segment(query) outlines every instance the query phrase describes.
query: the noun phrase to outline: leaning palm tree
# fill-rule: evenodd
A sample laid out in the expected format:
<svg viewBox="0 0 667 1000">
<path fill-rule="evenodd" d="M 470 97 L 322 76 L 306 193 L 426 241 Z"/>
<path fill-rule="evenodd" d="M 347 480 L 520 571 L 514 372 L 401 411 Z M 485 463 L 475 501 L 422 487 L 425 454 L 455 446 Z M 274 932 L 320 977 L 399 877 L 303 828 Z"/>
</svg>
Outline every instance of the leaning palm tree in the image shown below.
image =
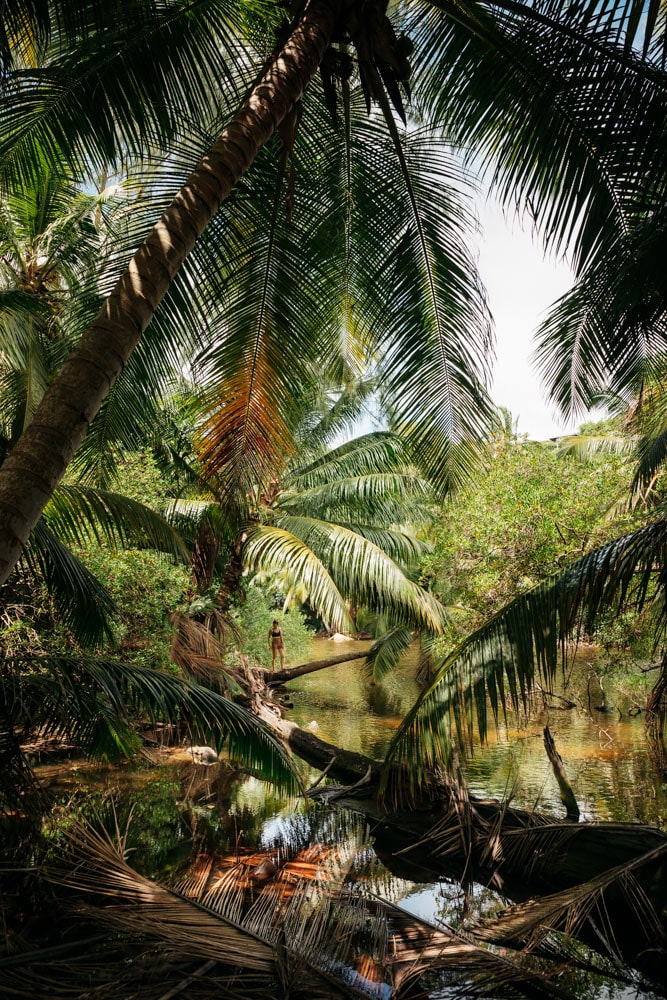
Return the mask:
<svg viewBox="0 0 667 1000">
<path fill-rule="evenodd" d="M 279 42 L 265 63 L 266 22 L 257 21 L 255 4 L 211 5 L 212 31 L 202 32 L 204 14 L 162 12 L 138 0 L 110 26 L 96 4 L 72 6 L 62 0 L 35 19 L 19 2 L 11 3 L 5 57 L 6 93 L 14 108 L 0 136 L 7 180 L 31 168 L 36 153 L 60 148 L 70 160 L 120 159 L 148 144 L 162 148 L 183 128 L 189 111 L 199 125 L 214 93 L 225 110 L 255 78 L 241 109 L 225 117 L 224 127 L 137 252 L 1 471 L 2 578 L 6 577 L 58 479 L 197 240 L 279 126 L 288 153 L 298 144 L 301 99 L 312 77 L 321 68 L 325 101 L 342 117 L 338 132 L 344 176 L 349 178 L 354 161 L 353 135 L 344 112 L 351 82 L 360 87 L 368 106 L 377 105 L 394 149 L 413 226 L 388 245 L 384 260 L 405 260 L 419 277 L 411 295 L 393 297 L 400 315 L 428 318 L 427 337 L 415 337 L 416 324 L 387 329 L 384 344 L 385 372 L 396 391 L 406 389 L 402 420 L 426 455 L 437 431 L 433 468 L 443 483 L 451 479 L 452 467 L 470 468 L 470 431 L 481 431 L 488 413 L 474 360 L 488 353 L 475 299 L 466 292 L 468 263 L 460 254 L 457 269 L 442 269 L 403 148 L 397 119 L 412 85 L 421 116 L 491 162 L 493 177 L 506 199 L 521 198 L 553 243 L 572 246 L 581 267 L 603 255 L 611 237 L 646 200 L 647 176 L 657 177 L 665 144 L 644 139 L 657 136 L 664 109 L 664 27 L 654 4 L 644 20 L 638 1 L 555 9 L 553 4 L 411 3 L 389 10 L 386 4 L 358 5 L 326 0 L 294 5 L 292 22 L 278 25 Z M 12 73 L 12 58 L 26 61 L 35 47 L 50 64 L 47 72 Z M 165 44 L 151 47 L 150 66 L 159 51 L 162 72 L 151 77 L 142 72 L 150 32 Z M 350 248 L 349 210 L 355 203 L 348 195 L 340 201 L 343 244 Z M 387 189 L 365 192 L 375 220 L 382 217 Z M 381 281 L 383 255 L 372 253 L 371 272 Z M 164 107 L 164 81 L 172 83 L 173 99 Z M 222 73 L 212 88 L 210 67 L 221 63 Z M 58 96 L 65 79 L 72 98 L 71 104 Z M 213 37 L 225 56 L 211 61 Z M 325 168 L 330 158 L 325 146 L 316 160 Z M 432 398 L 446 399 L 446 408 L 428 408 Z M 383 316 L 376 310 L 369 318 L 375 331 Z M 421 347 L 430 340 L 429 363 L 425 365 Z M 57 21 L 49 15 L 60 8 L 68 14 Z M 352 307 L 355 298 L 342 294 L 338 299 Z M 347 254 L 348 264 L 359 264 L 360 256 Z M 317 104 L 311 87 L 307 111 Z M 468 347 L 455 334 L 463 326 Z"/>
</svg>

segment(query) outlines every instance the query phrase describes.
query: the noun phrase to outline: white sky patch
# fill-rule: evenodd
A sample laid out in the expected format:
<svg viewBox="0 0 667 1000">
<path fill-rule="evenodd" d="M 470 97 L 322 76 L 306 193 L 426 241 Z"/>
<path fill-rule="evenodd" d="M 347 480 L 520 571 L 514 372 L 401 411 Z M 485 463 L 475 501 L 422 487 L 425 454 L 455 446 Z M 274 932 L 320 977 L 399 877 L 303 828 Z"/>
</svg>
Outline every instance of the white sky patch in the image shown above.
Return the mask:
<svg viewBox="0 0 667 1000">
<path fill-rule="evenodd" d="M 494 369 L 492 396 L 496 405 L 506 407 L 518 421 L 518 430 L 535 440 L 542 440 L 574 431 L 583 418 L 567 424 L 546 401 L 546 395 L 530 359 L 535 349 L 534 333 L 553 302 L 572 285 L 573 274 L 563 261 L 545 257 L 537 238 L 522 228 L 519 222 L 505 219 L 501 210 L 492 200 L 477 207 L 483 232 L 479 239 L 479 270 L 487 291 L 491 310 L 495 320 L 497 344 L 497 359 Z"/>
</svg>

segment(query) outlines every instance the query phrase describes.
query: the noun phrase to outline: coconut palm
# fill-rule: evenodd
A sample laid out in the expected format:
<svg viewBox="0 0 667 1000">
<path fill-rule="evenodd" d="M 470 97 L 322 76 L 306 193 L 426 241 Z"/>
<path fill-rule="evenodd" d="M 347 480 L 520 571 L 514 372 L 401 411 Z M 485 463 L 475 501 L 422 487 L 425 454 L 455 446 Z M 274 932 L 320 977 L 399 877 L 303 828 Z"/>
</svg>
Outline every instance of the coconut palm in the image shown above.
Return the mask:
<svg viewBox="0 0 667 1000">
<path fill-rule="evenodd" d="M 553 243 L 572 246 L 582 266 L 603 256 L 610 239 L 646 201 L 649 166 L 658 177 L 664 150 L 659 130 L 662 119 L 664 26 L 653 4 L 643 20 L 639 2 L 556 7 L 552 4 L 410 3 L 388 11 L 385 4 L 357 5 L 318 0 L 292 11 L 294 22 L 279 27 L 279 43 L 263 72 L 267 21 L 255 18 L 259 4 L 214 5 L 187 15 L 177 10 L 137 2 L 107 15 L 82 4 L 75 15 L 65 0 L 58 22 L 40 6 L 40 18 L 27 17 L 34 30 L 20 33 L 27 12 L 21 3 L 11 4 L 5 74 L 13 110 L 0 137 L 7 180 L 29 169 L 36 153 L 61 148 L 72 162 L 118 161 L 148 145 L 164 148 L 183 126 L 187 113 L 198 124 L 217 100 L 225 127 L 149 235 L 49 393 L 42 412 L 3 467 L 3 572 L 6 576 L 50 492 L 198 238 L 279 125 L 288 152 L 300 142 L 301 128 L 294 137 L 304 89 L 320 67 L 328 106 L 343 112 L 350 83 L 360 86 L 368 105 L 377 104 L 395 151 L 415 229 L 404 250 L 399 239 L 388 246 L 388 256 L 416 267 L 421 281 L 399 312 L 413 322 L 386 330 L 384 367 L 397 401 L 402 387 L 409 391 L 402 419 L 425 454 L 435 428 L 439 436 L 434 469 L 445 483 L 455 466 L 469 468 L 469 433 L 485 423 L 484 398 L 472 360 L 487 353 L 475 295 L 465 295 L 466 262 L 459 252 L 459 268 L 446 276 L 434 263 L 431 240 L 394 114 L 403 115 L 411 58 L 416 105 L 422 114 L 493 164 L 494 178 L 506 199 L 521 198 Z M 415 336 L 415 316 L 429 316 L 432 364 L 423 365 L 422 340 Z M 368 190 L 364 196 L 375 220 L 396 199 Z M 418 399 L 446 398 L 449 406 L 416 421 Z M 35 47 L 47 71 L 14 72 L 17 58 L 26 61 Z M 236 115 L 224 113 L 253 76 L 259 79 Z M 338 135 L 349 169 L 353 149 L 343 113 Z M 44 475 L 23 489 L 36 455 Z M 467 349 L 453 335 L 463 316 Z M 160 53 L 161 74 L 144 73 Z M 380 256 L 371 255 L 372 272 L 381 277 Z M 307 112 L 317 104 L 317 88 L 308 93 Z M 157 37 L 162 43 L 145 58 L 148 43 Z M 168 105 L 164 103 L 165 82 L 173 86 Z M 75 386 L 80 406 L 68 405 Z M 328 164 L 325 146 L 316 163 Z M 71 98 L 62 101 L 63 81 Z M 354 201 L 341 200 L 346 214 Z M 222 67 L 214 81 L 211 66 Z M 47 446 L 41 428 L 50 428 Z"/>
<path fill-rule="evenodd" d="M 19 191 L 10 192 L 0 204 L 0 331 L 0 445 L 3 455 L 14 444 L 30 421 L 47 387 L 78 339 L 81 319 L 98 301 L 97 274 L 105 265 L 105 230 L 102 222 L 114 200 L 115 188 L 93 195 L 82 192 L 62 169 L 43 167 L 32 184 L 24 184 Z"/>
<path fill-rule="evenodd" d="M 412 580 L 426 545 L 415 532 L 430 519 L 431 489 L 414 466 L 409 449 L 400 436 L 388 431 L 374 431 L 330 448 L 329 443 L 358 414 L 375 382 L 356 382 L 339 394 L 327 395 L 317 404 L 321 386 L 304 395 L 304 415 L 292 441 L 291 454 L 253 483 L 247 471 L 241 479 L 242 488 L 233 494 L 230 488 L 239 475 L 239 457 L 232 452 L 227 460 L 231 470 L 212 461 L 211 436 L 204 437 L 209 471 L 199 479 L 210 497 L 175 502 L 167 513 L 184 536 L 192 538 L 195 551 L 193 574 L 200 590 L 210 589 L 217 561 L 220 574 L 215 604 L 218 611 L 226 611 L 231 597 L 240 589 L 243 574 L 257 575 L 285 594 L 286 603 L 304 603 L 336 630 L 355 631 L 351 609 L 365 608 L 384 619 L 384 628 L 398 625 L 439 633 L 445 621 L 445 609 Z"/>
</svg>

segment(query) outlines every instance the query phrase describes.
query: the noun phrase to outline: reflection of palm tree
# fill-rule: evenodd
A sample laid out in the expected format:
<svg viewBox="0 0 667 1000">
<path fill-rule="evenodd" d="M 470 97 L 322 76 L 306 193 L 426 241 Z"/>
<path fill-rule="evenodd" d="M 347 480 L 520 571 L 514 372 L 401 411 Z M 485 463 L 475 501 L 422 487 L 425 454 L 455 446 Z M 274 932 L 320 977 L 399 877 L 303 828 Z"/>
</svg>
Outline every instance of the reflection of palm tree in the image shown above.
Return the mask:
<svg viewBox="0 0 667 1000">
<path fill-rule="evenodd" d="M 467 468 L 471 457 L 464 440 L 486 423 L 487 410 L 477 382 L 475 359 L 487 352 L 478 299 L 468 280 L 469 262 L 458 251 L 454 268 L 443 267 L 453 244 L 433 237 L 434 226 L 411 183 L 411 169 L 386 94 L 401 114 L 401 88 L 405 93 L 408 49 L 380 5 L 366 5 L 361 20 L 354 6 L 314 0 L 289 29 L 263 77 L 160 220 L 50 392 L 41 414 L 3 468 L 3 506 L 12 497 L 21 514 L 4 515 L 2 564 L 5 577 L 51 491 L 198 236 L 281 121 L 284 141 L 291 150 L 299 100 L 311 77 L 321 65 L 330 106 L 339 75 L 345 108 L 349 87 L 349 52 L 331 49 L 331 37 L 351 43 L 364 97 L 378 103 L 395 149 L 414 226 L 386 245 L 384 256 L 370 253 L 368 274 L 380 299 L 395 300 L 396 314 L 413 320 L 390 329 L 384 343 L 385 368 L 415 446 L 433 454 L 431 472 L 445 482 L 454 467 Z M 522 197 L 553 244 L 574 245 L 579 268 L 594 264 L 610 246 L 609 238 L 646 204 L 647 163 L 655 168 L 661 155 L 662 77 L 650 60 L 665 44 L 661 23 L 637 18 L 637 0 L 626 0 L 608 18 L 588 6 L 572 16 L 568 7 L 560 21 L 550 5 L 463 5 L 451 12 L 439 4 L 405 5 L 414 44 L 414 82 L 424 120 L 446 124 L 456 141 L 495 157 L 497 179 L 506 198 Z M 162 75 L 158 103 L 155 92 L 157 73 L 142 86 L 110 86 L 109 60 L 96 67 L 95 31 L 104 15 L 98 13 L 86 27 L 83 87 L 59 122 L 58 138 L 73 159 L 85 144 L 87 157 L 114 156 L 120 136 L 125 150 L 150 135 L 163 142 L 181 123 L 183 109 L 209 108 L 207 60 L 178 78 L 173 67 L 183 67 L 183 53 L 201 37 L 182 32 L 183 48 L 171 36 L 164 50 L 167 76 L 174 86 L 174 114 L 164 114 Z M 53 149 L 55 133 L 41 112 L 5 133 L 6 174 L 26 165 L 35 149 Z M 123 50 L 122 22 L 109 37 L 124 74 L 139 83 L 141 66 L 136 56 L 145 35 Z M 401 286 L 383 296 L 382 273 L 392 256 L 402 264 L 390 277 L 414 270 L 413 293 L 403 301 Z M 416 318 L 429 318 L 432 363 L 425 364 L 423 350 L 429 338 L 415 336 Z M 378 202 L 377 220 L 396 194 L 368 188 L 363 200 Z M 19 488 L 37 458 L 45 474 L 26 491 Z M 628 47 L 640 22 L 647 36 L 641 57 Z M 11 92 L 16 107 L 27 106 L 34 96 L 29 87 Z M 222 42 L 227 56 L 239 42 L 238 23 Z M 89 93 L 96 95 L 96 115 L 83 110 Z M 238 59 L 222 66 L 231 84 Z M 444 412 L 428 406 L 435 398 L 449 400 Z M 330 153 L 321 144 L 316 162 L 326 165 Z M 73 410 L 69 404 L 74 385 L 81 405 Z M 11 70 L 12 48 L 6 45 L 5 60 Z M 61 60 L 76 66 L 70 49 Z M 255 68 L 250 49 L 245 48 L 252 74 Z M 366 318 L 383 322 L 376 308 Z M 49 428 L 49 444 L 41 437 L 41 427 Z M 344 214 L 355 203 L 342 199 Z M 355 157 L 346 155 L 347 175 Z M 47 85 L 37 72 L 37 89 Z"/>
</svg>

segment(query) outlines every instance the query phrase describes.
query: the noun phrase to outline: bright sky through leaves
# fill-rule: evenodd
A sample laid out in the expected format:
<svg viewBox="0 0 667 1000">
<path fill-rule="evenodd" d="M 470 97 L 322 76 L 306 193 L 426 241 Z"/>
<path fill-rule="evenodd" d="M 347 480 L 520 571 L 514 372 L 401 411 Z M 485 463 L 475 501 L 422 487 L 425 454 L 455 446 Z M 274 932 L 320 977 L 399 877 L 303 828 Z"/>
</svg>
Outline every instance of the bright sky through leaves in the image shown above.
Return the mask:
<svg viewBox="0 0 667 1000">
<path fill-rule="evenodd" d="M 518 430 L 533 439 L 542 440 L 575 430 L 581 420 L 567 424 L 545 400 L 545 394 L 530 360 L 534 349 L 534 334 L 549 307 L 572 284 L 572 273 L 565 262 L 545 257 L 537 239 L 516 220 L 505 219 L 501 210 L 494 202 L 489 201 L 478 207 L 483 232 L 479 239 L 479 264 L 496 325 L 497 351 L 492 396 L 497 405 L 508 408 L 515 419 L 519 418 Z"/>
</svg>

